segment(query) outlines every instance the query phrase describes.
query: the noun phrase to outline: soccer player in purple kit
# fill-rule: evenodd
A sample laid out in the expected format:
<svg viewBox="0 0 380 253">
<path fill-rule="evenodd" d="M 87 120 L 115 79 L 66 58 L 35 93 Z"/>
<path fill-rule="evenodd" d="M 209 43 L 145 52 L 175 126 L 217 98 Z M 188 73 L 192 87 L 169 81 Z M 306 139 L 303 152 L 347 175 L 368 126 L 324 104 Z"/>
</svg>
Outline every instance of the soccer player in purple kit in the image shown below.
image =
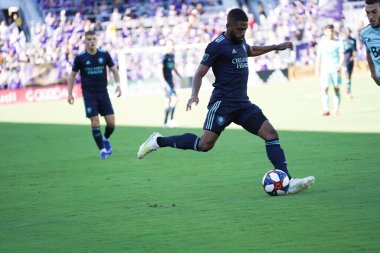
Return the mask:
<svg viewBox="0 0 380 253">
<path fill-rule="evenodd" d="M 174 113 L 177 102 L 177 94 L 175 89 L 175 85 L 173 81 L 173 70 L 181 80 L 182 78 L 177 69 L 175 63 L 174 46 L 172 40 L 169 40 L 166 45 L 167 49 L 167 53 L 163 56 L 162 65 L 162 81 L 165 86 L 165 109 L 164 128 L 171 128 L 179 126 L 174 117 Z"/>
<path fill-rule="evenodd" d="M 248 17 L 242 9 L 232 9 L 228 14 L 227 19 L 226 32 L 221 34 L 207 46 L 205 53 L 192 81 L 192 94 L 187 104 L 187 110 L 191 110 L 192 103 L 199 104 L 198 95 L 203 78 L 211 67 L 215 76 L 214 88 L 209 103 L 207 116 L 203 128 L 203 133 L 201 137 L 188 133 L 181 135 L 165 137 L 155 131 L 140 147 L 137 154 L 138 158 L 141 159 L 151 152 L 164 147 L 171 147 L 179 149 L 191 149 L 197 151 L 206 152 L 212 149 L 224 129 L 232 122 L 236 123 L 249 132 L 262 138 L 265 142 L 267 156 L 275 168 L 284 171 L 290 178 L 289 194 L 296 193 L 307 189 L 316 181 L 313 176 L 300 179 L 290 177 L 283 149 L 281 148 L 278 134 L 259 107 L 249 101 L 247 94 L 248 68 L 248 57 L 258 56 L 276 50 L 292 49 L 294 45 L 290 42 L 285 42 L 277 45 L 267 46 L 249 46 L 245 40 L 245 33 L 248 27 Z"/>
<path fill-rule="evenodd" d="M 356 41 L 351 35 L 351 29 L 349 28 L 345 28 L 342 33 L 343 33 L 344 39 L 343 37 L 344 58 L 343 69 L 345 73 L 346 81 L 346 98 L 350 99 L 354 98 L 353 97 L 351 89 L 351 79 L 354 67 L 354 64 L 357 53 L 357 45 Z"/>
<path fill-rule="evenodd" d="M 85 32 L 85 50 L 76 56 L 72 67 L 72 71 L 68 79 L 68 100 L 69 104 L 74 104 L 74 99 L 72 92 L 76 74 L 80 71 L 81 83 L 83 97 L 86 113 L 86 117 L 90 118 L 93 137 L 100 151 L 100 159 L 106 159 L 112 152 L 112 148 L 109 139 L 115 128 L 115 120 L 114 111 L 109 96 L 107 88 L 107 66 L 109 67 L 114 76 L 116 84 L 116 95 L 121 97 L 120 78 L 118 70 L 109 53 L 103 49 L 97 48 L 97 40 L 96 33 L 92 31 Z M 101 131 L 99 118 L 98 114 L 104 116 L 106 123 L 104 137 Z"/>
</svg>

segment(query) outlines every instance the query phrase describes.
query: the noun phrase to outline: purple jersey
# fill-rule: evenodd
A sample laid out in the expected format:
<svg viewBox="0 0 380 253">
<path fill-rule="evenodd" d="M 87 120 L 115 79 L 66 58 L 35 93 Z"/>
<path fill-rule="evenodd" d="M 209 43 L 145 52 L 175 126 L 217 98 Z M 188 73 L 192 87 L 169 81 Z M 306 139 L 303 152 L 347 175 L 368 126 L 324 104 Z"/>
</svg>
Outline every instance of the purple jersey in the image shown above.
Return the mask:
<svg viewBox="0 0 380 253">
<path fill-rule="evenodd" d="M 212 42 L 206 48 L 201 64 L 211 67 L 215 76 L 214 89 L 210 101 L 211 103 L 217 101 L 248 101 L 249 99 L 247 95 L 247 86 L 249 70 L 248 69 L 248 53 L 250 46 L 245 41 L 239 44 L 235 44 L 222 33 Z"/>
<path fill-rule="evenodd" d="M 81 82 L 83 93 L 88 93 L 95 94 L 100 93 L 107 92 L 107 87 L 108 83 L 107 78 L 107 71 L 106 66 L 111 68 L 115 65 L 110 55 L 107 51 L 98 48 L 96 54 L 92 55 L 84 51 L 80 53 L 75 57 L 73 66 L 72 67 L 72 71 L 76 72 L 80 71 Z"/>
<path fill-rule="evenodd" d="M 175 66 L 174 54 L 170 54 L 168 53 L 166 54 L 165 54 L 162 61 L 163 67 L 163 75 L 166 81 L 172 81 L 173 79 L 173 77 L 172 72 Z"/>
<path fill-rule="evenodd" d="M 343 40 L 344 53 L 345 63 L 345 64 L 349 64 L 352 62 L 351 59 L 354 53 L 355 52 L 357 51 L 356 46 L 356 41 L 355 39 L 350 37 Z"/>
</svg>

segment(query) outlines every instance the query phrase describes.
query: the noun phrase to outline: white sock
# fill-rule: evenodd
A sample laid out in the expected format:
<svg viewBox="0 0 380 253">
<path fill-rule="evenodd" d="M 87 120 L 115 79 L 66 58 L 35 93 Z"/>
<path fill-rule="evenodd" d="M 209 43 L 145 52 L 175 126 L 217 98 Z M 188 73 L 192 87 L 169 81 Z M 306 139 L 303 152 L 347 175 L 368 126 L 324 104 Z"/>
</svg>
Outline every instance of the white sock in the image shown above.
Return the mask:
<svg viewBox="0 0 380 253">
<path fill-rule="evenodd" d="M 334 107 L 335 111 L 338 111 L 340 106 L 341 97 L 340 96 L 340 92 L 336 92 L 338 93 L 335 93 L 334 100 Z"/>
<path fill-rule="evenodd" d="M 322 107 L 324 111 L 329 111 L 329 97 L 328 92 L 322 92 Z"/>
</svg>

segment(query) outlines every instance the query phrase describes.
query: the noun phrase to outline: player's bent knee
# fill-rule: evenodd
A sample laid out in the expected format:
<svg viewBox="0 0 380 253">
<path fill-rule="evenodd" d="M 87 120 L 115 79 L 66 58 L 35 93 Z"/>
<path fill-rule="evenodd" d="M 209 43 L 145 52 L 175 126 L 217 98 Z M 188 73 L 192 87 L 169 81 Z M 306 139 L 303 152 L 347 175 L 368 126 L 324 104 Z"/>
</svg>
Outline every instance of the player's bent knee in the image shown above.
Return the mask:
<svg viewBox="0 0 380 253">
<path fill-rule="evenodd" d="M 177 102 L 177 98 L 174 96 L 172 96 L 169 103 L 171 107 L 172 106 L 175 106 Z"/>
<path fill-rule="evenodd" d="M 108 115 L 104 117 L 106 122 L 107 126 L 112 127 L 116 126 L 115 125 L 115 116 L 113 115 Z"/>
<path fill-rule="evenodd" d="M 204 145 L 202 146 L 198 146 L 198 151 L 203 152 L 207 152 L 209 151 L 214 147 L 210 145 L 208 146 Z"/>
<path fill-rule="evenodd" d="M 89 119 L 91 120 L 91 126 L 94 127 L 99 127 L 100 126 L 100 122 L 98 118 L 93 118 Z"/>
<path fill-rule="evenodd" d="M 268 138 L 268 140 L 273 139 L 279 139 L 279 137 L 278 133 L 274 130 L 275 131 L 270 132 Z"/>
<path fill-rule="evenodd" d="M 268 140 L 277 139 L 279 138 L 279 136 L 277 132 L 269 122 L 270 121 L 266 121 L 259 130 L 258 135 L 259 136 L 266 141 Z"/>
<path fill-rule="evenodd" d="M 268 140 L 273 139 L 279 138 L 278 132 L 272 127 L 268 129 L 267 130 L 266 135 Z"/>
<path fill-rule="evenodd" d="M 209 142 L 207 143 L 199 143 L 198 146 L 198 151 L 203 152 L 207 152 L 211 150 L 213 148 L 214 144 Z"/>
</svg>

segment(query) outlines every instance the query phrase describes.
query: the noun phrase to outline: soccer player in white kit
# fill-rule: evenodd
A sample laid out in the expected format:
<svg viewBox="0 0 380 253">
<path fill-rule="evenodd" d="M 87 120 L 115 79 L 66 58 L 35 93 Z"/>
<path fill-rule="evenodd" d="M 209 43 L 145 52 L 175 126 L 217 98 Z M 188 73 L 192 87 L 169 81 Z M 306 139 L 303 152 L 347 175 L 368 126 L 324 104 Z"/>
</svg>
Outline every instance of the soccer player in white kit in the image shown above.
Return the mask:
<svg viewBox="0 0 380 253">
<path fill-rule="evenodd" d="M 377 85 L 380 86 L 380 0 L 365 0 L 365 10 L 370 24 L 364 28 L 360 32 L 360 38 L 364 43 L 366 47 L 367 51 L 367 61 L 371 72 L 371 76 Z"/>
<path fill-rule="evenodd" d="M 322 115 L 326 116 L 330 115 L 329 104 L 329 95 L 328 93 L 330 84 L 334 87 L 335 94 L 334 99 L 334 110 L 336 115 L 339 115 L 339 110 L 341 98 L 340 92 L 340 88 L 342 81 L 341 74 L 342 66 L 344 62 L 344 51 L 343 42 L 335 38 L 334 32 L 335 33 L 333 25 L 326 25 L 324 32 L 324 36 L 318 44 L 317 50 L 316 73 L 317 76 L 320 76 L 320 81 L 322 92 L 322 105 L 323 111 Z"/>
</svg>

